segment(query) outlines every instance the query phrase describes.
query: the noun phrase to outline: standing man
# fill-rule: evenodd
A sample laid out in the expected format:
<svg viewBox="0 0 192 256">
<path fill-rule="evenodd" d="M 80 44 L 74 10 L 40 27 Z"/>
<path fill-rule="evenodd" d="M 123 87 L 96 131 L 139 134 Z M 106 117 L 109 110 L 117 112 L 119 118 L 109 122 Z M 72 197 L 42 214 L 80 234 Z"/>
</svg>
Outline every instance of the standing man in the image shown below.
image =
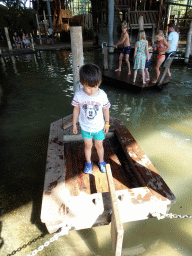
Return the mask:
<svg viewBox="0 0 192 256">
<path fill-rule="evenodd" d="M 166 60 L 171 59 L 169 58 L 173 58 L 176 54 L 176 51 L 178 47 L 179 35 L 175 30 L 175 25 L 176 24 L 172 23 L 168 25 L 168 30 L 169 34 L 167 39 L 169 44 L 170 48 L 165 54 L 166 54 Z M 169 78 L 171 76 L 170 69 L 167 70 Z M 165 68 L 167 60 L 166 61 L 164 65 Z"/>
</svg>

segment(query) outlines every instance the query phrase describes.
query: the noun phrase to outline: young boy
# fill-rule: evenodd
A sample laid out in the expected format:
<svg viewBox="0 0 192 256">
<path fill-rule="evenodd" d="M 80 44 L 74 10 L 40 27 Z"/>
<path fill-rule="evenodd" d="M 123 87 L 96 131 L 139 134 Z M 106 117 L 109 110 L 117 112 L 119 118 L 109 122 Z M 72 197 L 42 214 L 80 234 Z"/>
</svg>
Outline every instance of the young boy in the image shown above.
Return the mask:
<svg viewBox="0 0 192 256">
<path fill-rule="evenodd" d="M 120 54 L 119 59 L 119 65 L 118 69 L 114 70 L 117 71 L 121 71 L 122 60 L 125 54 L 125 60 L 127 64 L 128 68 L 128 75 L 131 75 L 131 71 L 130 66 L 129 57 L 131 50 L 130 41 L 129 36 L 127 30 L 127 23 L 125 22 L 123 22 L 121 27 L 122 31 L 121 36 L 119 42 L 115 45 L 112 47 L 116 48 L 120 45 L 123 44 L 123 48 Z"/>
<path fill-rule="evenodd" d="M 109 111 L 110 103 L 105 92 L 99 88 L 102 80 L 102 73 L 99 67 L 93 64 L 85 64 L 80 69 L 80 81 L 84 88 L 76 92 L 72 101 L 72 105 L 74 106 L 73 115 L 73 133 L 76 134 L 78 133 L 76 124 L 79 116 L 79 121 L 81 129 L 83 139 L 84 139 L 85 148 L 84 149 L 86 162 L 84 168 L 84 173 L 90 174 L 92 172 L 92 168 L 93 164 L 91 160 L 91 155 L 93 143 L 92 139 L 96 140 L 95 141 L 95 146 L 98 154 L 99 160 L 98 165 L 101 171 L 101 172 L 105 173 L 106 171 L 105 167 L 103 142 L 105 138 L 105 133 L 109 132 Z"/>
</svg>

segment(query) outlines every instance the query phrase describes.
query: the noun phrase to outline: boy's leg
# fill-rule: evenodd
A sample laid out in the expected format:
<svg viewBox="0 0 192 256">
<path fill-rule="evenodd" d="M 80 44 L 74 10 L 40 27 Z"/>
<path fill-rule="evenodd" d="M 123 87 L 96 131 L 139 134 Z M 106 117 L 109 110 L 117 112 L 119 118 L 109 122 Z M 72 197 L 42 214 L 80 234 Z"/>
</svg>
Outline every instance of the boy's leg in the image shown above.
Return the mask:
<svg viewBox="0 0 192 256">
<path fill-rule="evenodd" d="M 129 54 L 126 54 L 125 56 L 125 60 L 127 64 L 128 68 L 128 75 L 131 75 L 131 72 L 129 58 Z"/>
<path fill-rule="evenodd" d="M 85 158 L 87 163 L 91 163 L 91 156 L 92 148 L 93 142 L 92 144 L 92 139 L 84 139 L 84 146 Z"/>
<path fill-rule="evenodd" d="M 114 70 L 117 71 L 121 71 L 122 60 L 124 55 L 121 53 L 119 57 L 119 65 L 118 69 Z"/>
<path fill-rule="evenodd" d="M 103 163 L 104 161 L 104 153 L 103 140 L 95 140 L 95 145 L 99 159 L 99 163 Z"/>
</svg>

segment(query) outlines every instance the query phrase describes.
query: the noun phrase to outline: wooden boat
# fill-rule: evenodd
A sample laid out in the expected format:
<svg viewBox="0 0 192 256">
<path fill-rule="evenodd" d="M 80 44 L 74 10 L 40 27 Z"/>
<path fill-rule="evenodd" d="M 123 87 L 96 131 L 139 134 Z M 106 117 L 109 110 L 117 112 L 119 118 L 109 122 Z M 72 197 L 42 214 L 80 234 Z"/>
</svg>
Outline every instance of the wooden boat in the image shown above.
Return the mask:
<svg viewBox="0 0 192 256">
<path fill-rule="evenodd" d="M 152 213 L 161 214 L 166 214 L 170 208 L 171 204 L 175 202 L 176 198 L 163 179 L 122 122 L 118 119 L 111 117 L 110 122 L 111 126 L 104 142 L 105 156 L 105 160 L 107 163 L 107 174 L 100 172 L 97 165 L 98 159 L 95 148 L 93 148 L 92 161 L 93 159 L 93 173 L 88 175 L 83 172 L 83 168 L 85 160 L 84 155 L 84 148 L 83 140 L 80 134 L 76 135 L 72 134 L 72 114 L 51 124 L 50 130 L 44 188 L 41 213 L 41 220 L 46 226 L 50 234 L 57 231 L 60 228 L 64 227 L 70 230 L 79 230 L 104 225 L 111 224 L 112 232 L 112 239 L 115 255 L 120 255 L 123 239 L 123 228 L 122 223 L 147 219 L 152 217 Z"/>
</svg>

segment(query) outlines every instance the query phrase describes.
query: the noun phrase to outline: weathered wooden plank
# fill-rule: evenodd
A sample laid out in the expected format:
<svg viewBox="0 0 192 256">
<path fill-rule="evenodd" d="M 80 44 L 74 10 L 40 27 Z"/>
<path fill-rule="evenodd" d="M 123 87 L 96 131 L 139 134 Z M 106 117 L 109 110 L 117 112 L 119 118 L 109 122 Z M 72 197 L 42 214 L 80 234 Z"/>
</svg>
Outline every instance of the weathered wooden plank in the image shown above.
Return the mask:
<svg viewBox="0 0 192 256">
<path fill-rule="evenodd" d="M 114 187 L 113 179 L 110 166 L 108 163 L 106 166 L 106 170 L 109 187 L 110 194 L 112 207 L 112 213 L 111 230 L 111 234 L 113 250 L 116 256 L 121 256 L 122 247 L 123 241 L 123 237 L 124 233 L 123 226 L 121 221 L 117 198 L 115 190 L 115 185 Z"/>
</svg>

